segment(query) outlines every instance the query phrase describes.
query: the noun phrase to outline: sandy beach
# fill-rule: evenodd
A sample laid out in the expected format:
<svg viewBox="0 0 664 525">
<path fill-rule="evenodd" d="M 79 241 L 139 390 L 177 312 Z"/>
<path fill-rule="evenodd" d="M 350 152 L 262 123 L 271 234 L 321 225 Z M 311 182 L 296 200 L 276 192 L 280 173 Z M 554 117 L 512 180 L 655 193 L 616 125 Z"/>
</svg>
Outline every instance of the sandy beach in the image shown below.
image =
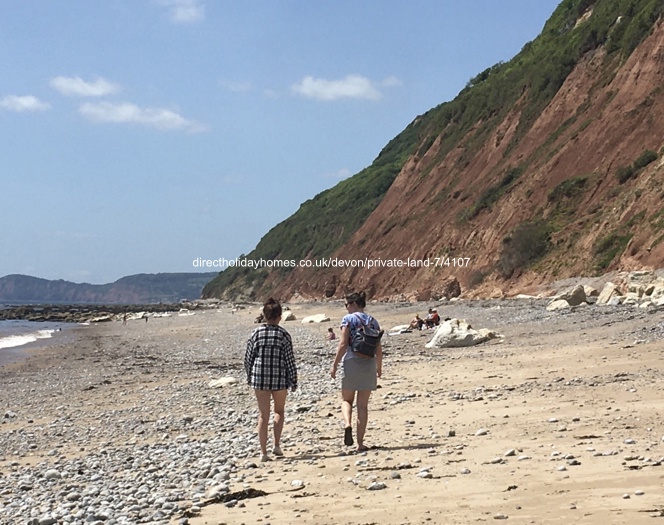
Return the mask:
<svg viewBox="0 0 664 525">
<path fill-rule="evenodd" d="M 205 310 L 190 314 L 75 329 L 75 340 L 34 350 L 29 358 L 0 367 L 2 413 L 0 417 L 0 524 L 238 524 L 406 524 L 483 522 L 616 524 L 652 523 L 655 517 L 663 517 L 664 400 L 663 391 L 664 310 L 619 306 L 586 306 L 558 312 L 546 312 L 546 300 L 463 301 L 439 305 L 440 316 L 465 319 L 476 328 L 491 328 L 504 337 L 471 348 L 425 349 L 433 330 L 386 336 L 384 370 L 379 389 L 372 397 L 366 443 L 374 448 L 359 455 L 344 445 L 337 383 L 328 377 L 336 345 L 323 339 L 328 326 L 337 326 L 344 312 L 342 302 L 290 304 L 297 320 L 283 323 L 293 336 L 302 387 L 288 398 L 283 443 L 285 457 L 260 464 L 255 429 L 256 413 L 253 394 L 246 386 L 240 360 L 258 308 Z M 371 304 L 367 309 L 387 328 L 405 323 L 432 304 Z M 326 324 L 301 324 L 300 318 L 322 312 L 332 319 Z M 214 389 L 211 380 L 233 376 L 239 382 Z"/>
</svg>

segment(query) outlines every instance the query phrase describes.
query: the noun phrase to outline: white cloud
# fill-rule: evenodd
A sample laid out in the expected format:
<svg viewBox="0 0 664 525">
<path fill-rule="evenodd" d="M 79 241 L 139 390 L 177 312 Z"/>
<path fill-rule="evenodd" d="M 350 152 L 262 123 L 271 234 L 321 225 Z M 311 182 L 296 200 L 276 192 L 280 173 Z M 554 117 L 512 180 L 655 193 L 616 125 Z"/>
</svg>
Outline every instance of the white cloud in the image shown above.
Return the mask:
<svg viewBox="0 0 664 525">
<path fill-rule="evenodd" d="M 203 19 L 205 10 L 201 0 L 160 0 L 159 3 L 168 8 L 171 20 L 175 23 L 192 23 Z"/>
<path fill-rule="evenodd" d="M 349 98 L 375 100 L 380 99 L 382 95 L 374 86 L 370 80 L 360 75 L 348 75 L 340 80 L 331 80 L 319 79 L 309 76 L 305 77 L 300 83 L 292 85 L 292 91 L 305 97 L 328 101 L 343 98 Z"/>
<path fill-rule="evenodd" d="M 187 119 L 172 110 L 160 108 L 142 108 L 136 105 L 128 103 L 119 103 L 101 102 L 99 103 L 85 103 L 80 106 L 79 113 L 92 121 L 102 123 L 124 123 L 137 124 L 155 128 L 162 131 L 181 130 L 192 132 L 199 132 L 204 131 L 205 127 L 198 123 Z"/>
<path fill-rule="evenodd" d="M 19 96 L 11 95 L 3 98 L 0 102 L 0 107 L 9 110 L 17 112 L 27 112 L 42 111 L 50 109 L 50 104 L 41 101 L 36 97 L 30 95 L 24 96 Z"/>
<path fill-rule="evenodd" d="M 87 82 L 78 77 L 69 77 L 59 76 L 54 78 L 50 81 L 50 85 L 62 94 L 68 96 L 96 97 L 110 95 L 120 91 L 120 86 L 112 83 L 102 78 L 98 78 L 93 82 Z"/>
</svg>

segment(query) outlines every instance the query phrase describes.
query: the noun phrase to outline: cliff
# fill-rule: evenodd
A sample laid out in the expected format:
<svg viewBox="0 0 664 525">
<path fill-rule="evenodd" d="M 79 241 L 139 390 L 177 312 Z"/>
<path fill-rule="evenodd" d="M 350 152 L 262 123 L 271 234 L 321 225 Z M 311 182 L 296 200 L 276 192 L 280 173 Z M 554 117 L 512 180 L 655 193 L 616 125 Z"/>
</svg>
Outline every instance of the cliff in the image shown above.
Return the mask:
<svg viewBox="0 0 664 525">
<path fill-rule="evenodd" d="M 270 294 L 285 298 L 298 294 L 307 297 L 338 296 L 350 290 L 363 289 L 380 299 L 439 296 L 447 281 L 456 276 L 466 294 L 488 295 L 497 287 L 507 294 L 530 291 L 542 283 L 573 276 L 596 275 L 613 270 L 630 270 L 662 267 L 664 259 L 663 161 L 664 131 L 664 31 L 662 2 L 643 0 L 567 0 L 560 4 L 536 40 L 527 44 L 510 62 L 495 65 L 474 78 L 456 98 L 418 117 L 395 140 L 401 154 L 392 156 L 395 176 L 356 229 L 339 234 L 332 219 L 322 233 L 335 248 L 295 250 L 299 240 L 284 238 L 283 249 L 273 250 L 268 257 L 278 258 L 287 253 L 308 258 L 335 257 L 346 259 L 435 260 L 438 267 L 298 268 L 291 271 L 227 271 L 204 288 L 204 296 L 245 295 L 258 298 Z M 365 181 L 375 167 L 392 148 L 388 145 L 370 168 L 352 178 Z M 248 257 L 262 256 L 261 244 L 270 243 L 271 231 Z M 302 207 L 289 221 L 302 229 Z M 310 238 L 321 238 L 321 231 L 309 230 Z"/>
<path fill-rule="evenodd" d="M 162 273 L 160 274 L 140 274 L 124 277 L 110 284 L 98 285 L 83 283 L 75 283 L 63 280 L 49 280 L 23 275 L 10 275 L 0 278 L 0 303 L 56 303 L 79 304 L 87 303 L 110 304 L 133 304 L 176 303 L 184 299 L 196 299 L 200 297 L 203 286 L 214 277 L 217 273 Z"/>
</svg>

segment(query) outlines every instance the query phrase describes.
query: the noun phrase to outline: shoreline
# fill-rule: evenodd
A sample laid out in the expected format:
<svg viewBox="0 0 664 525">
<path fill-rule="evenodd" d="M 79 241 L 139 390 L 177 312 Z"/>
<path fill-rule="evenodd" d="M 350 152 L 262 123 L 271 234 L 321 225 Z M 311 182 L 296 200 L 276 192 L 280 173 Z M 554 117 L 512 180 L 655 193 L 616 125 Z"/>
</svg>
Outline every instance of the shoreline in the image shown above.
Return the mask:
<svg viewBox="0 0 664 525">
<path fill-rule="evenodd" d="M 293 337 L 302 388 L 288 397 L 283 442 L 285 459 L 258 464 L 255 400 L 244 381 L 242 357 L 258 308 L 203 310 L 192 315 L 86 326 L 71 343 L 35 349 L 26 360 L 0 367 L 0 402 L 14 415 L 0 419 L 0 524 L 18 522 L 39 506 L 37 518 L 72 516 L 86 497 L 85 512 L 116 520 L 116 524 L 145 523 L 174 524 L 188 512 L 189 524 L 269 522 L 274 525 L 296 523 L 424 523 L 468 523 L 506 514 L 512 522 L 573 522 L 583 516 L 581 523 L 637 523 L 648 516 L 637 511 L 657 507 L 659 470 L 656 464 L 664 454 L 663 429 L 659 419 L 664 403 L 657 377 L 663 368 L 661 345 L 664 311 L 646 312 L 632 307 L 587 307 L 565 312 L 547 312 L 542 300 L 446 302 L 438 307 L 441 317 L 466 317 L 475 327 L 495 329 L 506 338 L 467 348 L 424 349 L 434 331 L 414 332 L 386 338 L 384 376 L 371 400 L 367 444 L 379 447 L 356 456 L 343 446 L 338 384 L 327 375 L 337 344 L 323 339 L 328 326 L 338 326 L 344 306 L 336 303 L 289 304 L 297 319 L 283 324 Z M 404 323 L 433 303 L 368 305 L 367 310 L 387 329 Z M 248 488 L 264 490 L 269 496 L 205 506 L 215 492 L 223 497 Z M 325 312 L 331 322 L 304 326 L 302 316 Z M 233 375 L 239 382 L 219 389 L 210 387 L 210 380 Z M 151 494 L 120 495 L 152 485 Z M 343 511 L 338 500 L 357 502 Z M 374 481 L 386 488 L 366 491 Z M 112 499 L 98 497 L 99 491 L 110 491 Z M 297 479 L 305 486 L 291 493 Z M 69 523 L 84 523 L 86 515 Z M 483 426 L 488 435 L 475 435 Z"/>
</svg>

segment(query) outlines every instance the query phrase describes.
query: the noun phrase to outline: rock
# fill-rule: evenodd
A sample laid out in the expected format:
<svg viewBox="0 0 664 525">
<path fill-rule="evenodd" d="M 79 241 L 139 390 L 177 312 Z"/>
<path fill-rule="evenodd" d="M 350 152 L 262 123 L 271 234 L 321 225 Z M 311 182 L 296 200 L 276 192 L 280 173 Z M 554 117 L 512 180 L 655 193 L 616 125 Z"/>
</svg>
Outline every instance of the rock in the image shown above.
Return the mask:
<svg viewBox="0 0 664 525">
<path fill-rule="evenodd" d="M 324 292 L 325 296 L 325 297 L 330 298 L 334 296 L 336 292 L 337 286 L 334 282 L 330 282 L 332 283 L 326 283 Z"/>
<path fill-rule="evenodd" d="M 458 347 L 473 346 L 501 336 L 495 332 L 486 329 L 478 331 L 473 329 L 467 321 L 458 319 L 451 319 L 441 323 L 430 342 L 426 344 L 426 348 L 439 348 Z"/>
<path fill-rule="evenodd" d="M 585 285 L 583 286 L 586 297 L 586 298 L 593 297 L 598 297 L 599 295 L 599 291 L 593 287 L 589 285 Z"/>
<path fill-rule="evenodd" d="M 285 322 L 288 321 L 292 321 L 296 320 L 296 316 L 295 315 L 292 311 L 288 311 L 284 316 L 282 320 Z"/>
<path fill-rule="evenodd" d="M 55 469 L 50 469 L 45 472 L 44 477 L 45 479 L 49 480 L 53 480 L 60 479 L 61 475 L 59 471 Z"/>
<path fill-rule="evenodd" d="M 584 287 L 581 285 L 577 285 L 572 289 L 564 293 L 559 295 L 556 299 L 560 300 L 564 300 L 571 306 L 577 306 L 581 304 L 581 303 L 585 303 L 587 299 Z"/>
<path fill-rule="evenodd" d="M 238 383 L 238 379 L 230 376 L 226 376 L 215 380 L 211 380 L 208 384 L 209 388 L 222 388 L 222 387 Z"/>
<path fill-rule="evenodd" d="M 571 305 L 565 300 L 563 299 L 559 299 L 552 301 L 546 308 L 547 311 L 554 311 L 558 310 L 569 309 Z"/>
<path fill-rule="evenodd" d="M 483 436 L 487 435 L 489 431 L 487 429 L 481 428 L 475 432 L 475 436 Z"/>
<path fill-rule="evenodd" d="M 456 277 L 450 277 L 442 283 L 439 292 L 433 294 L 441 298 L 443 297 L 448 300 L 454 298 L 461 296 L 461 287 Z M 426 298 L 421 300 L 427 300 Z"/>
<path fill-rule="evenodd" d="M 302 319 L 302 323 L 304 324 L 313 323 L 318 323 L 327 322 L 331 319 L 324 314 L 314 314 L 316 315 L 308 316 Z"/>
<path fill-rule="evenodd" d="M 386 484 L 382 482 L 372 482 L 367 488 L 367 490 L 382 490 L 387 488 Z"/>
<path fill-rule="evenodd" d="M 596 304 L 599 305 L 608 305 L 612 298 L 614 298 L 619 295 L 620 295 L 617 289 L 615 284 L 608 282 L 604 287 L 598 297 Z"/>
</svg>

